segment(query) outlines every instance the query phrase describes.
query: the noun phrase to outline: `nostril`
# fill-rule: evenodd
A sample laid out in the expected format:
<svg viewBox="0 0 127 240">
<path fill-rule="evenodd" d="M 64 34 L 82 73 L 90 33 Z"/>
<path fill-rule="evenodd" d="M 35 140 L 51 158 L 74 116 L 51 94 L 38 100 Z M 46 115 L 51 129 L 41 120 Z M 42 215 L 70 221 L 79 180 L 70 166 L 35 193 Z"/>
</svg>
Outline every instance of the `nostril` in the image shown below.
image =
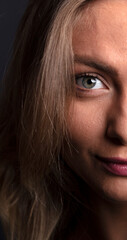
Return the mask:
<svg viewBox="0 0 127 240">
<path fill-rule="evenodd" d="M 106 134 L 109 141 L 116 145 L 127 145 L 127 134 L 126 136 L 124 132 L 123 136 L 122 134 L 119 134 L 114 131 L 108 131 L 107 134 Z"/>
<path fill-rule="evenodd" d="M 115 138 L 110 138 L 110 141 L 116 145 L 124 145 L 122 139 L 117 138 L 113 137 Z"/>
</svg>

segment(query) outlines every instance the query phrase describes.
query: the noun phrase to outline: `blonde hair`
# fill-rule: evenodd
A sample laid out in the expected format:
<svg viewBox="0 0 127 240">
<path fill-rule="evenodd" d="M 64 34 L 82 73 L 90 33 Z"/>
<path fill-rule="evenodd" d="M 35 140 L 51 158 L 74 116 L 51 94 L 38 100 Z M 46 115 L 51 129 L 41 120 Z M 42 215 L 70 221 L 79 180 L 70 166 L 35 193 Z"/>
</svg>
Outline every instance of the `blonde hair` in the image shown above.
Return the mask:
<svg viewBox="0 0 127 240">
<path fill-rule="evenodd" d="M 7 239 L 28 240 L 39 240 L 62 239 L 62 234 L 65 230 L 65 221 L 67 225 L 67 216 L 71 215 L 69 207 L 69 203 L 71 200 L 71 193 L 75 187 L 73 182 L 76 177 L 72 181 L 69 177 L 73 175 L 62 160 L 62 152 L 64 152 L 64 140 L 69 144 L 65 115 L 68 107 L 68 103 L 67 99 L 72 95 L 74 86 L 73 70 L 72 30 L 79 17 L 82 9 L 89 1 L 80 0 L 48 1 L 36 0 L 38 1 L 30 1 L 27 9 L 20 24 L 15 41 L 12 60 L 2 86 L 2 94 L 0 104 L 0 205 L 0 211 L 2 222 L 6 230 L 7 235 Z"/>
</svg>

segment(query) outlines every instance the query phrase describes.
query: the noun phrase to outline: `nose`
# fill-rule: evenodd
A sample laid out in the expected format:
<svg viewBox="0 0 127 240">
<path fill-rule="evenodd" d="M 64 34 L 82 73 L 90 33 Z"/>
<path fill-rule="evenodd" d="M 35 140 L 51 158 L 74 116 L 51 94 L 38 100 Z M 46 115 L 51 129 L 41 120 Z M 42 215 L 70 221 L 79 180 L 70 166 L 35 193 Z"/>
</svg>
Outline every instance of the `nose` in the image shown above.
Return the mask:
<svg viewBox="0 0 127 240">
<path fill-rule="evenodd" d="M 121 96 L 117 97 L 117 98 L 114 102 L 111 108 L 110 107 L 110 111 L 108 114 L 108 118 L 107 125 L 106 134 L 108 138 L 111 141 L 115 144 L 120 145 L 127 145 L 127 91 Z"/>
</svg>

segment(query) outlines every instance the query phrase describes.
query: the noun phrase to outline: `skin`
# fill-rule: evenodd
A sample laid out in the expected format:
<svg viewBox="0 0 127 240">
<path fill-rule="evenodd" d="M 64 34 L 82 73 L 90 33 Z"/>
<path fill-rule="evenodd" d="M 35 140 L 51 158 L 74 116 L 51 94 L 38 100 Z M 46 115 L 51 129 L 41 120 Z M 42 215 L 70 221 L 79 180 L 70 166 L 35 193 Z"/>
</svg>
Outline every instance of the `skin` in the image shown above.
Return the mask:
<svg viewBox="0 0 127 240">
<path fill-rule="evenodd" d="M 119 157 L 127 159 L 127 1 L 110 0 L 102 0 L 100 1 L 95 1 L 90 6 L 89 10 L 84 10 L 82 17 L 75 27 L 73 33 L 73 48 L 75 56 L 81 56 L 75 59 L 75 74 L 96 73 L 99 80 L 101 80 L 101 85 L 96 89 L 86 89 L 79 81 L 76 86 L 77 96 L 74 97 L 70 107 L 67 121 L 72 145 L 71 154 L 68 149 L 68 157 L 66 160 L 68 164 L 90 187 L 91 205 L 97 213 L 99 230 L 103 235 L 103 239 L 110 240 L 127 240 L 127 177 L 119 176 L 110 173 L 103 168 L 102 163 L 97 160 L 95 156 L 108 157 Z M 103 63 L 104 66 L 111 66 L 116 72 L 108 72 L 104 70 L 99 70 L 95 67 L 90 66 L 86 63 L 88 59 L 96 62 Z M 85 58 L 85 63 L 82 62 L 81 57 Z M 86 23 L 86 13 L 88 17 Z"/>
</svg>

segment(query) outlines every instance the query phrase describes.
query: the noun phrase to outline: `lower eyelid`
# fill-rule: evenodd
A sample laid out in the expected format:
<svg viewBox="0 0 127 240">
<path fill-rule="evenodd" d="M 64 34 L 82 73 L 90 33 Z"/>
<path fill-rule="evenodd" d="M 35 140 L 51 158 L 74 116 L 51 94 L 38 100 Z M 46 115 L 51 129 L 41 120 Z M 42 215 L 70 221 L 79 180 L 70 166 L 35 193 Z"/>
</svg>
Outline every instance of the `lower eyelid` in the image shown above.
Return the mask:
<svg viewBox="0 0 127 240">
<path fill-rule="evenodd" d="M 107 94 L 107 89 L 101 89 L 103 91 L 100 91 L 100 89 L 93 90 L 92 89 L 88 89 L 84 90 L 77 87 L 76 92 L 76 97 L 83 99 L 89 97 L 87 98 L 94 97 L 100 97 L 101 95 L 104 96 L 102 95 Z"/>
</svg>

